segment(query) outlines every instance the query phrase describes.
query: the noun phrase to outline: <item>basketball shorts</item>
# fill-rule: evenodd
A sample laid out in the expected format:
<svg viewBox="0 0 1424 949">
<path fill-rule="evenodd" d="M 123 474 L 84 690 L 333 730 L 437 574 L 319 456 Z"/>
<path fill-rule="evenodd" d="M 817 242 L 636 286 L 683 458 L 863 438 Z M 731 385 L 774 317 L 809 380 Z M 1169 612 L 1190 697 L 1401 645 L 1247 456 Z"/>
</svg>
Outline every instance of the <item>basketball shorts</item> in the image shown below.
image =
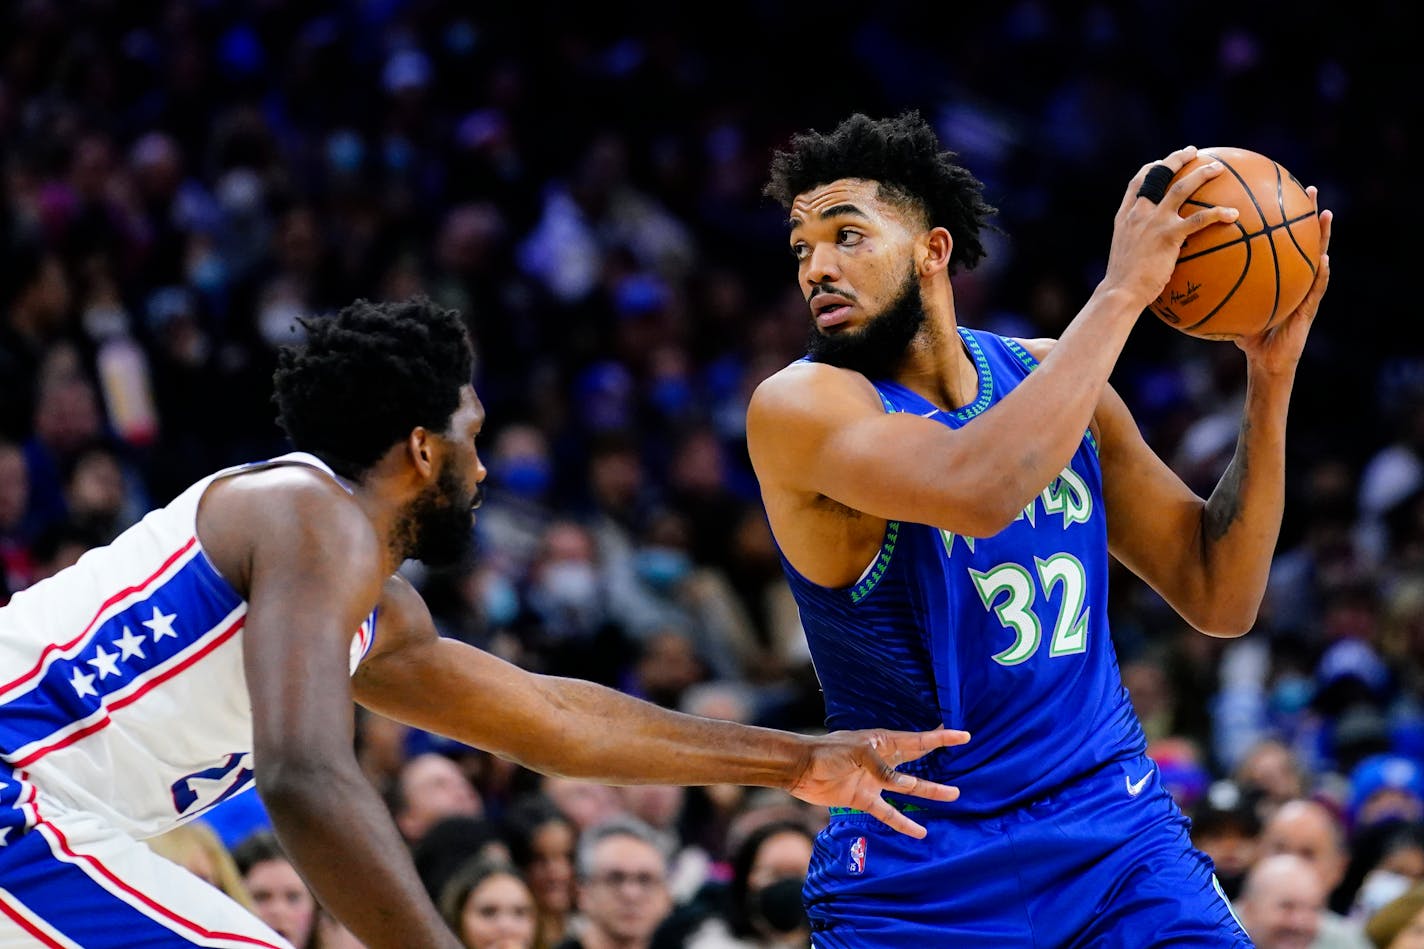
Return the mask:
<svg viewBox="0 0 1424 949">
<path fill-rule="evenodd" d="M 898 949 L 920 947 L 1061 949 L 1248 948 L 1252 945 L 1216 881 L 1210 859 L 1190 845 L 1189 824 L 1160 781 L 1154 764 L 1146 756 L 1108 765 L 1052 795 L 1016 810 L 981 818 L 959 818 L 941 811 L 918 810 L 910 815 L 929 831 L 923 841 L 900 835 L 864 812 L 836 812 L 818 837 L 804 891 L 815 949 Z M 971 777 L 961 787 L 966 798 L 973 794 Z"/>
<path fill-rule="evenodd" d="M 68 811 L 0 764 L 0 949 L 47 947 L 54 949 L 159 949 L 198 946 L 226 949 L 293 949 L 288 942 L 216 888 L 88 813 Z"/>
</svg>

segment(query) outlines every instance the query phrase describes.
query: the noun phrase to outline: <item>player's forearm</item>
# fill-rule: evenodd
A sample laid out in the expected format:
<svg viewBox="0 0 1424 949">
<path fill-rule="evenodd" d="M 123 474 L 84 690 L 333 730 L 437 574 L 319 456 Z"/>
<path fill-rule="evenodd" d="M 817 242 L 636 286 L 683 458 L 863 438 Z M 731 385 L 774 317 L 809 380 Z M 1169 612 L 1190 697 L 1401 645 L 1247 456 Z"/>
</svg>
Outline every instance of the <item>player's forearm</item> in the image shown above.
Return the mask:
<svg viewBox="0 0 1424 949">
<path fill-rule="evenodd" d="M 1285 431 L 1292 376 L 1272 376 L 1253 371 L 1248 374 L 1247 397 L 1235 455 L 1203 509 L 1200 537 L 1205 576 L 1203 627 L 1217 635 L 1240 635 L 1252 627 L 1263 596 L 1281 523 L 1284 498 Z"/>
<path fill-rule="evenodd" d="M 259 775 L 259 788 L 279 838 L 319 901 L 370 949 L 424 946 L 458 949 L 459 944 L 433 908 L 387 811 L 353 761 L 350 765 L 297 764 L 272 769 L 265 780 Z"/>
<path fill-rule="evenodd" d="M 805 767 L 808 742 L 794 734 L 673 712 L 595 684 L 575 679 L 541 676 L 540 683 L 548 708 L 537 716 L 538 727 L 522 731 L 515 755 L 523 764 L 538 771 L 611 784 L 669 784 L 696 785 L 727 783 L 789 789 Z"/>
<path fill-rule="evenodd" d="M 1123 291 L 1100 286 L 1038 367 L 983 418 L 989 425 L 969 426 L 961 431 L 983 440 L 985 444 L 966 453 L 983 461 L 986 468 L 984 476 L 974 480 L 1000 502 L 999 516 L 1005 526 L 1068 464 L 1088 429 L 1113 368 L 1144 305 Z"/>
</svg>

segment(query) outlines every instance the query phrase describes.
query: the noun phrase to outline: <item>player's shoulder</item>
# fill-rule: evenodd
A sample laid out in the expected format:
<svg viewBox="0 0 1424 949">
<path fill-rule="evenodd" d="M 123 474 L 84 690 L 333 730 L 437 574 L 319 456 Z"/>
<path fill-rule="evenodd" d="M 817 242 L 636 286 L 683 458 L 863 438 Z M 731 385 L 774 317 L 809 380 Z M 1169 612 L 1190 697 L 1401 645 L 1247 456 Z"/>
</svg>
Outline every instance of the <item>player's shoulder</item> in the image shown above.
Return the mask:
<svg viewBox="0 0 1424 949">
<path fill-rule="evenodd" d="M 379 560 L 379 539 L 371 522 L 348 491 L 326 473 L 305 464 L 283 464 L 232 473 L 211 483 L 202 501 L 200 523 L 205 530 L 204 546 L 242 551 L 287 551 L 290 556 L 302 557 L 302 551 L 341 550 L 353 565 Z"/>
<path fill-rule="evenodd" d="M 1058 341 L 1053 338 L 1044 337 L 1042 338 L 1010 338 L 1037 360 L 1041 362 L 1050 353 Z"/>
<path fill-rule="evenodd" d="M 807 360 L 798 360 L 767 377 L 754 390 L 748 407 L 749 425 L 783 418 L 802 419 L 807 415 L 830 414 L 860 405 L 880 412 L 880 401 L 874 387 L 863 374 L 847 369 Z"/>
</svg>

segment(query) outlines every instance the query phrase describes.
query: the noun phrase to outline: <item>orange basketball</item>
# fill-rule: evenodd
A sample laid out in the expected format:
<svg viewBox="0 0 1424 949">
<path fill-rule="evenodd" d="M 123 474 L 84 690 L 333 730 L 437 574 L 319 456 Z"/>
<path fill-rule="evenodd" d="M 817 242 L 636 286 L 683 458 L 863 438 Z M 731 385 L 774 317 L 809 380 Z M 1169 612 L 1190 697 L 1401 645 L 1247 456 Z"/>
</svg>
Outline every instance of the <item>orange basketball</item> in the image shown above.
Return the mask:
<svg viewBox="0 0 1424 949">
<path fill-rule="evenodd" d="M 1303 300 L 1312 282 L 1319 261 L 1321 236 L 1318 218 L 1305 189 L 1285 168 L 1263 155 L 1236 147 L 1200 148 L 1196 158 L 1177 173 L 1173 181 L 1205 162 L 1219 160 L 1226 169 L 1191 195 L 1179 211 L 1184 218 L 1207 206 L 1232 206 L 1240 212 L 1235 222 L 1212 224 L 1190 236 L 1183 244 L 1172 278 L 1150 308 L 1163 321 L 1187 335 L 1210 339 L 1227 339 L 1258 334 L 1283 321 Z"/>
</svg>

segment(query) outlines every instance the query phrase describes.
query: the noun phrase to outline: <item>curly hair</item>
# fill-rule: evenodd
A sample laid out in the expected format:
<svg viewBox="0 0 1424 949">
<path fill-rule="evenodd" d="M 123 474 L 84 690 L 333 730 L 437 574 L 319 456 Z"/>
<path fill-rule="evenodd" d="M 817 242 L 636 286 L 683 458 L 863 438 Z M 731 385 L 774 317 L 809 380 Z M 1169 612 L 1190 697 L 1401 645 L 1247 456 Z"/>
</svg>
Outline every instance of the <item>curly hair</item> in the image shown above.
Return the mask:
<svg viewBox="0 0 1424 949">
<path fill-rule="evenodd" d="M 997 210 L 983 201 L 983 183 L 956 161 L 957 153 L 941 149 L 935 130 L 912 109 L 894 118 L 875 120 L 857 112 L 827 134 L 808 130 L 793 137 L 788 148 L 774 153 L 764 194 L 789 209 L 796 196 L 826 183 L 849 178 L 876 181 L 880 198 L 919 215 L 926 227 L 945 226 L 953 239 L 950 269 L 972 269 L 986 254 L 980 234 Z"/>
<path fill-rule="evenodd" d="M 308 333 L 305 344 L 282 348 L 274 375 L 274 401 L 278 407 L 278 422 L 296 449 L 316 455 L 344 477 L 359 479 L 388 450 L 418 426 L 444 433 L 460 399 L 460 388 L 471 383 L 474 354 L 464 323 L 457 311 L 441 308 L 422 295 L 404 301 L 378 303 L 360 299 L 330 316 L 301 320 Z"/>
</svg>

